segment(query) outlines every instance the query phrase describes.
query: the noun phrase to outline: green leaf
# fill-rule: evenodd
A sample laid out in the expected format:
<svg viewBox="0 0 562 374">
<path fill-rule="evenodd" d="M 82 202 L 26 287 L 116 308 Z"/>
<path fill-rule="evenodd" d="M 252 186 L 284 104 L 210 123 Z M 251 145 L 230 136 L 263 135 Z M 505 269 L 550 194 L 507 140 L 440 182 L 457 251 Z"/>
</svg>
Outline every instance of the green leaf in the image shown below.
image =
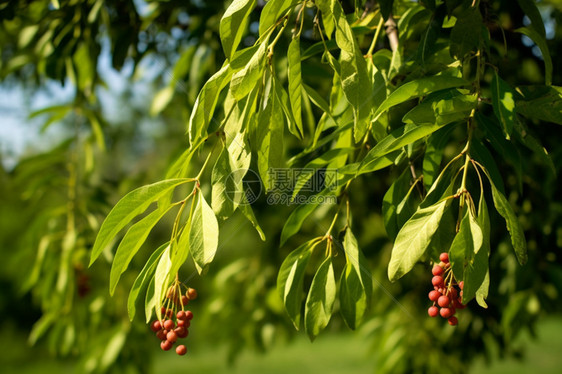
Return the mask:
<svg viewBox="0 0 562 374">
<path fill-rule="evenodd" d="M 553 66 L 552 61 L 546 40 L 543 36 L 538 33 L 533 29 L 525 27 L 522 27 L 515 30 L 515 31 L 525 35 L 531 39 L 540 49 L 545 66 L 545 83 L 548 87 L 552 84 L 552 80 Z"/>
<path fill-rule="evenodd" d="M 151 283 L 147 292 L 147 296 L 145 304 L 146 319 L 150 319 L 147 307 L 151 306 L 150 311 L 156 306 L 156 315 L 160 321 L 162 318 L 160 306 L 164 296 L 166 295 L 167 288 L 169 284 L 169 280 L 172 275 L 170 271 L 173 265 L 171 259 L 171 245 L 167 245 L 160 258 L 156 267 L 154 278 L 154 283 Z"/>
<path fill-rule="evenodd" d="M 445 4 L 441 4 L 433 13 L 428 26 L 424 32 L 418 47 L 416 59 L 419 62 L 423 65 L 425 65 L 427 60 L 435 51 L 436 43 L 439 36 L 441 32 L 442 25 L 446 14 L 446 8 Z"/>
<path fill-rule="evenodd" d="M 324 167 L 334 160 L 343 155 L 346 155 L 350 153 L 355 149 L 352 148 L 336 148 L 328 151 L 306 164 L 303 168 L 299 170 L 299 174 L 294 186 L 292 196 L 294 197 L 298 195 L 299 191 L 305 186 L 307 182 L 319 169 Z"/>
<path fill-rule="evenodd" d="M 261 80 L 264 72 L 266 57 L 266 53 L 268 45 L 268 37 L 262 41 L 259 47 L 244 68 L 232 75 L 230 87 L 232 94 L 236 100 L 241 100 L 249 94 Z"/>
<path fill-rule="evenodd" d="M 148 286 L 149 282 L 152 280 L 156 269 L 157 263 L 165 249 L 167 248 L 169 243 L 165 243 L 154 251 L 150 257 L 137 277 L 130 291 L 127 304 L 129 318 L 132 322 L 136 313 L 136 307 L 135 303 L 140 293 L 144 291 Z"/>
<path fill-rule="evenodd" d="M 233 72 L 229 65 L 226 64 L 206 82 L 198 96 L 195 102 L 189 119 L 188 130 L 190 145 L 195 145 L 206 132 L 213 117 L 216 105 L 221 91 L 228 83 L 232 76 Z"/>
<path fill-rule="evenodd" d="M 562 87 L 554 86 L 549 87 L 543 86 L 528 86 L 524 87 L 518 87 L 517 90 L 522 93 L 523 99 L 518 99 L 516 98 L 515 109 L 518 113 L 530 119 L 550 122 L 562 125 Z"/>
<path fill-rule="evenodd" d="M 287 312 L 297 331 L 300 327 L 301 311 L 303 291 L 303 284 L 305 271 L 313 249 L 318 244 L 319 240 L 313 240 L 303 244 L 293 251 L 286 257 L 281 266 L 278 274 L 277 283 L 277 289 Z"/>
<path fill-rule="evenodd" d="M 343 185 L 353 178 L 353 175 L 346 175 L 342 173 L 338 173 L 338 180 L 334 183 L 336 186 L 328 186 L 319 193 L 313 201 L 306 204 L 300 205 L 292 211 L 285 224 L 281 233 L 280 245 L 282 245 L 291 237 L 299 231 L 304 221 L 320 204 L 324 197 L 334 193 L 337 187 L 345 186 Z"/>
<path fill-rule="evenodd" d="M 255 216 L 252 209 L 250 204 L 247 201 L 247 199 L 245 195 L 241 197 L 243 199 L 240 203 L 239 207 L 238 208 L 249 221 L 259 234 L 261 240 L 265 242 L 266 241 L 266 237 Z"/>
<path fill-rule="evenodd" d="M 236 184 L 232 174 L 232 169 L 230 163 L 230 156 L 227 148 L 223 148 L 220 153 L 212 170 L 211 183 L 212 181 L 212 208 L 217 217 L 224 219 L 228 218 L 234 211 L 238 203 L 233 201 L 232 199 L 239 195 L 238 191 L 241 191 Z"/>
<path fill-rule="evenodd" d="M 174 93 L 174 87 L 166 86 L 157 92 L 154 97 L 151 104 L 150 110 L 149 112 L 151 116 L 155 116 L 161 113 L 171 101 L 173 97 Z"/>
<path fill-rule="evenodd" d="M 359 169 L 362 174 L 372 169 L 374 164 L 379 161 L 382 157 L 390 153 L 416 141 L 438 130 L 443 125 L 436 124 L 434 125 L 422 125 L 418 126 L 412 125 L 407 125 L 399 128 L 393 131 L 373 147 L 362 160 Z"/>
<path fill-rule="evenodd" d="M 204 198 L 200 190 L 198 189 L 196 198 L 197 204 L 194 210 L 192 222 L 189 235 L 190 250 L 197 269 L 200 274 L 207 269 L 208 264 L 212 262 L 216 253 L 218 247 L 219 229 L 217 219 L 213 211 Z"/>
<path fill-rule="evenodd" d="M 419 125 L 431 125 L 433 124 L 443 126 L 456 121 L 461 121 L 469 117 L 472 110 L 476 109 L 477 103 L 477 94 L 463 94 L 457 89 L 451 90 L 430 95 L 421 103 L 408 112 L 402 119 L 404 123 L 409 123 Z"/>
<path fill-rule="evenodd" d="M 152 315 L 155 309 L 157 302 L 155 296 L 155 276 L 149 279 L 147 291 L 145 297 L 145 318 L 146 318 L 145 322 L 148 324 L 152 318 Z"/>
<path fill-rule="evenodd" d="M 336 42 L 341 51 L 340 56 L 340 67 L 339 74 L 341 78 L 342 86 L 345 96 L 354 109 L 355 124 L 354 131 L 354 137 L 356 142 L 360 141 L 364 136 L 367 130 L 367 118 L 370 113 L 370 107 L 368 104 L 371 98 L 372 92 L 372 87 L 365 60 L 356 40 L 353 32 L 346 18 L 340 3 L 337 1 L 331 1 L 331 10 L 336 25 L 335 36 Z"/>
<path fill-rule="evenodd" d="M 399 223 L 398 216 L 399 216 L 398 211 L 399 207 L 403 201 L 407 199 L 412 186 L 411 182 L 412 178 L 410 169 L 406 168 L 402 173 L 392 184 L 383 197 L 382 211 L 383 219 L 386 231 L 389 237 L 393 240 L 395 239 L 404 222 Z M 408 216 L 406 220 L 410 218 Z"/>
<path fill-rule="evenodd" d="M 146 210 L 148 206 L 169 191 L 182 184 L 192 181 L 191 179 L 184 178 L 161 181 L 153 184 L 141 187 L 129 193 L 118 202 L 110 212 L 104 221 L 96 238 L 92 251 L 89 266 L 96 260 L 122 228 L 124 228 L 132 219 Z"/>
<path fill-rule="evenodd" d="M 234 0 L 228 7 L 220 21 L 220 36 L 225 54 L 228 60 L 232 58 L 239 44 L 243 34 L 246 30 L 250 18 L 249 16 L 256 4 L 257 0 Z"/>
<path fill-rule="evenodd" d="M 260 114 L 258 121 L 258 142 L 259 146 L 258 153 L 258 169 L 266 191 L 269 191 L 274 188 L 275 184 L 274 178 L 275 174 L 270 172 L 273 169 L 282 167 L 283 163 L 283 143 L 284 121 L 281 106 L 275 95 L 271 94 L 267 103 L 266 107 Z"/>
<path fill-rule="evenodd" d="M 346 257 L 346 265 L 341 275 L 339 300 L 340 298 L 340 309 L 344 320 L 351 329 L 355 329 L 361 322 L 363 318 L 370 301 L 372 293 L 372 277 L 365 258 L 358 246 L 357 240 L 349 228 L 346 231 L 343 244 Z"/>
<path fill-rule="evenodd" d="M 331 317 L 336 296 L 336 285 L 334 272 L 331 255 L 329 255 L 322 263 L 318 269 L 312 281 L 306 302 L 305 309 L 305 329 L 311 341 L 327 326 Z"/>
<path fill-rule="evenodd" d="M 28 338 L 29 345 L 34 345 L 42 335 L 44 335 L 47 330 L 57 321 L 57 315 L 53 312 L 51 313 L 46 313 L 41 316 L 38 321 L 34 323 L 33 328 L 32 328 Z"/>
<path fill-rule="evenodd" d="M 499 191 L 495 185 L 493 180 L 487 170 L 484 170 L 490 182 L 492 190 L 492 194 L 494 205 L 499 214 L 505 219 L 507 227 L 516 256 L 521 266 L 527 262 L 527 245 L 523 230 L 519 221 L 509 202 L 502 192 Z"/>
<path fill-rule="evenodd" d="M 495 162 L 494 158 L 489 151 L 485 145 L 481 143 L 478 139 L 473 138 L 470 151 L 472 157 L 479 161 L 485 168 L 488 172 L 495 185 L 502 194 L 504 190 L 504 185 L 502 175 L 499 170 Z"/>
<path fill-rule="evenodd" d="M 288 62 L 288 77 L 289 95 L 293 117 L 295 121 L 295 125 L 298 130 L 299 137 L 302 138 L 303 133 L 302 114 L 302 84 L 301 67 L 300 44 L 299 38 L 294 38 L 289 45 L 287 54 Z"/>
<path fill-rule="evenodd" d="M 422 166 L 423 170 L 423 182 L 426 190 L 429 190 L 439 173 L 445 147 L 452 131 L 456 126 L 453 124 L 438 130 L 429 136 L 426 142 L 426 147 Z"/>
<path fill-rule="evenodd" d="M 404 84 L 391 93 L 381 105 L 377 109 L 374 114 L 375 118 L 389 109 L 394 106 L 414 98 L 423 96 L 436 91 L 465 85 L 467 82 L 460 78 L 442 75 L 437 75 L 439 76 L 426 77 L 415 80 Z"/>
<path fill-rule="evenodd" d="M 392 12 L 392 9 L 394 0 L 381 0 L 377 2 L 379 3 L 381 13 L 384 19 L 387 20 L 389 16 Z"/>
<path fill-rule="evenodd" d="M 536 32 L 544 38 L 546 37 L 545 27 L 543 21 L 542 17 L 538 8 L 537 7 L 535 0 L 517 0 L 520 7 L 529 18 L 531 21 L 531 25 Z"/>
<path fill-rule="evenodd" d="M 460 225 L 459 230 L 453 241 L 449 251 L 451 266 L 454 275 L 457 280 L 464 279 L 464 269 L 474 258 L 475 254 L 481 250 L 483 241 L 483 233 L 470 208 L 465 208 L 466 211 Z M 472 290 L 474 292 L 478 286 Z"/>
<path fill-rule="evenodd" d="M 448 200 L 444 200 L 429 207 L 420 209 L 406 222 L 398 234 L 393 247 L 388 269 L 388 274 L 389 280 L 394 281 L 398 279 L 411 270 L 415 264 L 424 254 L 429 245 L 432 238 L 439 226 L 440 221 L 448 204 Z"/>
<path fill-rule="evenodd" d="M 287 120 L 289 132 L 298 138 L 302 140 L 302 131 L 297 127 L 292 108 L 292 103 L 291 105 L 289 95 L 286 91 L 276 76 L 272 74 L 272 78 L 274 82 L 273 87 L 278 101 Z"/>
<path fill-rule="evenodd" d="M 462 60 L 468 53 L 477 51 L 481 47 L 482 39 L 483 19 L 477 6 L 464 11 L 459 15 L 450 35 L 450 53 L 452 57 Z"/>
<path fill-rule="evenodd" d="M 259 26 L 259 33 L 260 37 L 264 35 L 269 29 L 275 25 L 278 21 L 290 8 L 294 6 L 298 2 L 295 0 L 269 0 L 262 9 L 260 17 Z"/>
<path fill-rule="evenodd" d="M 522 180 L 523 178 L 521 157 L 517 148 L 511 141 L 507 139 L 502 131 L 501 126 L 495 119 L 484 116 L 481 112 L 477 112 L 475 118 L 481 129 L 484 129 L 490 145 L 495 149 L 498 154 L 502 155 L 507 162 L 513 166 L 518 182 L 520 191 L 522 189 Z"/>
<path fill-rule="evenodd" d="M 539 139 L 530 134 L 528 129 L 523 122 L 517 121 L 515 124 L 515 129 L 517 140 L 526 147 L 532 151 L 537 155 L 544 165 L 548 167 L 552 173 L 553 177 L 557 175 L 557 171 L 553 161 L 547 150 L 543 146 Z M 520 163 L 520 159 L 513 159 L 517 162 L 518 160 Z M 522 173 L 521 176 L 522 179 Z"/>
<path fill-rule="evenodd" d="M 487 295 L 487 289 L 489 282 L 485 284 L 486 280 L 488 276 L 489 268 L 488 260 L 490 251 L 490 223 L 485 198 L 482 196 L 480 200 L 478 216 L 476 221 L 482 232 L 482 245 L 479 251 L 473 254 L 473 258 L 469 260 L 464 270 L 464 275 L 463 279 L 464 283 L 462 303 L 466 304 L 476 296 L 478 304 L 484 307 L 488 307 L 482 303 Z"/>
<path fill-rule="evenodd" d="M 149 235 L 152 229 L 171 208 L 171 206 L 169 206 L 164 209 L 157 209 L 130 227 L 120 243 L 113 260 L 110 275 L 110 283 L 109 287 L 110 291 L 110 295 L 113 295 L 121 275 L 125 272 L 129 264 Z"/>
<path fill-rule="evenodd" d="M 494 112 L 501 124 L 507 138 L 509 139 L 513 130 L 515 118 L 515 107 L 514 94 L 510 86 L 503 80 L 499 76 L 496 71 L 493 77 L 491 83 L 492 100 Z"/>
</svg>

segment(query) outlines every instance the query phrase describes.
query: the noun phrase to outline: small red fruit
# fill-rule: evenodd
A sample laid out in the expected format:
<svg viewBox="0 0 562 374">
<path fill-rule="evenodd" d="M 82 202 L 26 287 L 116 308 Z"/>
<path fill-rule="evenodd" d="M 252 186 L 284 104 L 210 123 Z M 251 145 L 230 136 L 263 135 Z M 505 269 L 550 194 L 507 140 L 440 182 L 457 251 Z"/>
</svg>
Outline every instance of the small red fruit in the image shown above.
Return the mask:
<svg viewBox="0 0 562 374">
<path fill-rule="evenodd" d="M 456 317 L 452 316 L 453 317 L 448 318 L 448 321 L 449 325 L 454 326 L 458 324 L 458 319 Z"/>
<path fill-rule="evenodd" d="M 175 326 L 174 322 L 173 321 L 169 319 L 169 320 L 164 321 L 164 328 L 168 330 L 172 330 Z"/>
<path fill-rule="evenodd" d="M 435 306 L 431 306 L 428 310 L 428 315 L 431 317 L 436 317 L 439 313 L 439 311 L 437 307 Z"/>
<path fill-rule="evenodd" d="M 177 327 L 174 331 L 177 335 L 178 338 L 185 338 L 188 336 L 189 332 L 187 328 L 185 327 Z"/>
<path fill-rule="evenodd" d="M 184 311 L 179 311 L 176 315 L 177 319 L 180 320 L 185 320 L 186 315 Z"/>
<path fill-rule="evenodd" d="M 438 265 L 434 265 L 432 269 L 432 274 L 435 276 L 442 275 L 444 272 L 444 268 Z"/>
<path fill-rule="evenodd" d="M 182 356 L 186 354 L 187 350 L 185 346 L 183 345 L 178 345 L 180 346 L 176 347 L 176 352 L 177 354 Z"/>
<path fill-rule="evenodd" d="M 171 349 L 173 345 L 173 343 L 167 340 L 165 340 L 161 342 L 161 349 L 165 351 L 167 351 Z"/>
<path fill-rule="evenodd" d="M 459 287 L 462 291 L 464 286 L 464 281 L 460 281 L 458 284 Z"/>
<path fill-rule="evenodd" d="M 440 261 L 442 261 L 446 263 L 449 262 L 449 257 L 448 253 L 444 252 L 442 253 L 441 253 L 439 257 Z"/>
<path fill-rule="evenodd" d="M 181 298 L 181 305 L 185 306 L 186 305 L 188 304 L 189 300 L 190 299 L 186 296 L 184 294 Z"/>
<path fill-rule="evenodd" d="M 166 340 L 167 330 L 160 330 L 156 333 L 156 337 L 161 340 Z"/>
<path fill-rule="evenodd" d="M 188 288 L 186 292 L 186 297 L 187 295 L 188 299 L 192 300 L 196 299 L 198 295 L 196 290 L 192 288 Z"/>
<path fill-rule="evenodd" d="M 432 284 L 435 286 L 439 287 L 443 285 L 444 285 L 444 281 L 442 276 L 434 276 L 432 279 Z"/>
<path fill-rule="evenodd" d="M 443 295 L 438 298 L 437 303 L 440 307 L 448 307 L 450 303 L 450 298 L 447 296 Z"/>
<path fill-rule="evenodd" d="M 168 332 L 166 337 L 167 341 L 172 342 L 170 343 L 175 343 L 177 341 L 178 337 L 178 336 L 175 331 L 171 331 L 169 332 Z"/>
<path fill-rule="evenodd" d="M 192 312 L 188 310 L 189 311 L 185 311 L 185 315 L 186 314 L 185 320 L 189 321 L 193 318 L 193 314 Z"/>
<path fill-rule="evenodd" d="M 162 329 L 161 322 L 158 320 L 157 320 L 153 322 L 150 327 L 153 332 L 156 332 Z"/>
<path fill-rule="evenodd" d="M 440 313 L 440 315 L 444 318 L 448 318 L 452 316 L 453 314 L 451 308 L 448 308 L 444 307 L 446 308 L 441 308 Z"/>
<path fill-rule="evenodd" d="M 437 301 L 441 295 L 441 293 L 439 291 L 433 290 L 431 291 L 430 291 L 428 296 L 430 301 Z"/>
<path fill-rule="evenodd" d="M 189 328 L 190 326 L 190 321 L 184 320 L 179 320 L 177 321 L 177 325 L 178 327 L 182 327 Z"/>
</svg>

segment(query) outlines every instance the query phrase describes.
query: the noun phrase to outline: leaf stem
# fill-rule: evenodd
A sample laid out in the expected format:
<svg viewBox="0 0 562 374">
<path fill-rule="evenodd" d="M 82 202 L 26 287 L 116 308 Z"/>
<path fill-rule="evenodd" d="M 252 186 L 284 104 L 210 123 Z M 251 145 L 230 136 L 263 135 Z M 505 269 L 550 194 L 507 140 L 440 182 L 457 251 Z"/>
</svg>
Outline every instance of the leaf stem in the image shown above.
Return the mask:
<svg viewBox="0 0 562 374">
<path fill-rule="evenodd" d="M 372 62 L 372 55 L 377 41 L 384 24 L 384 20 L 381 14 L 380 18 L 376 31 L 368 51 L 367 52 L 366 57 L 370 59 Z"/>
</svg>

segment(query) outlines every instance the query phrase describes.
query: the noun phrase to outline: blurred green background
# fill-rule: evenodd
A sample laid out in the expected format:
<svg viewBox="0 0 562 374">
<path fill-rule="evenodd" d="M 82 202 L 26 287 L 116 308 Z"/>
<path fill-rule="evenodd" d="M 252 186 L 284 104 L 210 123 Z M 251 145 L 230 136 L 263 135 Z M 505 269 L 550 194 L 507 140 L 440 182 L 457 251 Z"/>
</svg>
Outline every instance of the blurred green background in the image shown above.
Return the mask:
<svg viewBox="0 0 562 374">
<path fill-rule="evenodd" d="M 224 59 L 218 36 L 218 21 L 230 1 L 24 0 L 0 3 L 0 287 L 0 370 L 4 373 L 96 372 L 153 373 L 199 370 L 206 373 L 301 372 L 327 373 L 408 372 L 559 373 L 562 366 L 562 258 L 562 200 L 560 182 L 562 167 L 562 133 L 555 124 L 530 123 L 531 130 L 550 152 L 556 176 L 531 152 L 521 149 L 523 186 L 519 189 L 516 168 L 497 157 L 512 204 L 516 206 L 529 242 L 529 264 L 518 266 L 500 217 L 493 216 L 490 305 L 486 311 L 474 305 L 459 313 L 459 326 L 454 329 L 426 316 L 430 268 L 420 266 L 394 285 L 387 281 L 386 270 L 391 246 L 382 223 L 381 200 L 399 169 L 364 177 L 350 191 L 360 246 L 367 256 L 375 281 L 373 302 L 367 319 L 359 330 L 351 333 L 337 314 L 313 344 L 293 328 L 275 291 L 277 269 L 288 252 L 328 227 L 332 217 L 321 207 L 286 246 L 278 248 L 281 229 L 292 208 L 268 205 L 263 197 L 252 206 L 268 240 L 264 243 L 240 213 L 222 223 L 218 257 L 205 277 L 196 276 L 192 263 L 181 269 L 185 282 L 199 290 L 199 299 L 193 303 L 194 318 L 185 358 L 161 351 L 139 312 L 133 323 L 129 322 L 126 306 L 128 290 L 150 254 L 169 234 L 170 221 L 158 226 L 124 275 L 114 297 L 108 297 L 108 283 L 111 254 L 88 269 L 89 251 L 101 222 L 114 204 L 131 189 L 163 179 L 169 166 L 187 147 L 185 125 L 202 84 L 221 66 Z M 494 62 L 504 77 L 513 86 L 542 83 L 543 63 L 537 45 L 512 31 L 530 21 L 513 1 L 482 1 L 489 12 L 489 29 L 499 51 L 505 35 L 508 53 Z M 559 65 L 562 48 L 562 3 L 543 0 L 538 3 L 554 65 Z M 328 70 L 317 55 L 302 69 L 316 89 L 327 97 L 331 86 Z M 242 45 L 249 46 L 256 40 L 260 1 Z M 319 40 L 312 32 L 303 34 L 303 48 Z M 287 158 L 300 150 L 301 145 L 294 141 L 288 145 Z M 198 170 L 205 154 L 195 156 L 192 170 Z M 562 84 L 562 72 L 554 70 L 553 84 Z M 396 1 L 399 10 L 417 2 Z M 280 40 L 278 49 L 286 48 L 290 34 Z M 432 13 L 424 10 L 419 17 L 423 24 Z M 77 236 L 68 240 L 68 222 Z M 347 9 L 363 2 L 343 1 Z M 376 49 L 389 46 L 382 38 Z M 447 152 L 453 153 L 458 145 L 453 142 Z M 422 30 L 412 31 L 414 40 Z M 312 9 L 306 21 L 312 24 Z"/>
</svg>

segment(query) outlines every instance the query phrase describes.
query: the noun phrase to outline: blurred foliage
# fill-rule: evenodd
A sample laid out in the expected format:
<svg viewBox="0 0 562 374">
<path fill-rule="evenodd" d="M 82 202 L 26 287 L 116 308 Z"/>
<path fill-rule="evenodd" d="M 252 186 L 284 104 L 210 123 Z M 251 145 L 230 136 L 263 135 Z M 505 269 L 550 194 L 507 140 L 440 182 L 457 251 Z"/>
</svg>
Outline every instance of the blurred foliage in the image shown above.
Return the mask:
<svg viewBox="0 0 562 374">
<path fill-rule="evenodd" d="M 208 78 L 220 68 L 225 57 L 219 38 L 219 21 L 229 1 L 182 1 L 24 0 L 0 3 L 0 76 L 3 85 L 35 91 L 55 82 L 75 88 L 73 99 L 29 114 L 44 119 L 43 132 L 51 126 L 60 128 L 64 139 L 39 154 L 30 149 L 12 169 L 0 168 L 0 269 L 2 322 L 30 334 L 30 343 L 45 343 L 54 355 L 80 357 L 82 372 L 147 372 L 150 352 L 159 348 L 140 317 L 129 323 L 126 304 L 127 293 L 153 247 L 164 241 L 172 223 L 171 219 L 157 226 L 140 257 L 135 258 L 112 298 L 107 295 L 111 252 L 103 252 L 103 260 L 88 268 L 89 253 L 101 222 L 117 200 L 131 189 L 164 178 L 168 166 L 188 147 L 184 129 L 199 91 Z M 533 331 L 538 318 L 561 311 L 562 275 L 562 199 L 560 192 L 562 165 L 562 133 L 553 125 L 538 120 L 526 129 L 537 137 L 549 152 L 556 176 L 535 152 L 518 147 L 521 171 L 498 150 L 491 151 L 501 173 L 509 200 L 516 208 L 527 237 L 530 261 L 519 267 L 500 215 L 492 215 L 489 309 L 471 305 L 462 314 L 460 325 L 454 330 L 427 316 L 430 267 L 418 266 L 398 283 L 387 282 L 386 271 L 392 245 L 384 229 L 381 211 L 383 195 L 403 169 L 403 165 L 358 179 L 348 193 L 353 211 L 355 233 L 375 280 L 373 300 L 361 330 L 371 338 L 377 372 L 425 372 L 438 369 L 464 373 L 476 356 L 492 357 L 522 354 L 510 343 L 523 330 Z M 329 227 L 332 218 L 325 207 L 318 209 L 289 243 L 278 250 L 282 230 L 291 208 L 267 204 L 264 197 L 251 205 L 268 239 L 264 244 L 239 213 L 222 224 L 220 251 L 207 276 L 186 279 L 201 295 L 194 306 L 200 339 L 228 341 L 232 360 L 242 348 L 269 349 L 275 341 L 291 339 L 295 332 L 275 289 L 278 268 L 290 250 L 318 234 L 318 227 Z M 482 1 L 497 58 L 493 63 L 512 86 L 543 82 L 544 65 L 535 46 L 513 31 L 528 22 L 522 10 L 511 1 Z M 152 101 L 134 104 L 130 90 L 117 100 L 122 108 L 116 120 L 110 120 L 102 99 L 107 94 L 99 61 L 109 55 L 112 68 L 125 74 L 131 86 L 148 72 L 142 66 L 155 66 L 156 74 L 149 83 Z M 547 27 L 547 42 L 555 67 L 562 53 L 562 6 L 555 0 L 538 3 Z M 303 67 L 304 80 L 324 97 L 330 97 L 332 72 L 319 55 L 313 55 Z M 320 38 L 313 30 L 314 15 L 308 16 L 301 40 L 303 50 L 318 44 Z M 241 46 L 252 46 L 258 36 L 257 22 L 263 2 L 259 2 Z M 456 131 L 443 153 L 447 161 L 462 149 L 464 134 Z M 421 31 L 413 27 L 404 50 L 417 51 Z M 312 126 L 323 113 L 309 102 L 311 118 L 304 118 L 305 126 Z M 345 327 L 343 319 L 335 315 L 327 330 L 337 331 Z M 299 142 L 293 138 L 285 145 L 289 157 L 298 152 Z M 146 131 L 140 124 L 147 120 L 161 121 L 157 131 Z M 290 37 L 280 39 L 275 50 L 286 51 Z M 363 2 L 342 1 L 346 12 Z M 561 85 L 561 71 L 554 68 L 552 81 Z M 194 155 L 193 169 L 202 164 L 204 157 Z M 388 40 L 381 38 L 376 49 L 388 47 Z M 406 72 L 400 72 L 393 82 L 399 84 Z M 295 165 L 305 165 L 315 154 L 308 160 L 293 160 Z M 367 49 L 370 39 L 363 37 L 361 46 Z M 182 274 L 195 273 L 190 263 Z M 306 274 L 305 284 L 310 284 L 313 274 Z M 418 17 L 427 23 L 428 11 Z M 411 4 L 397 1 L 402 10 Z M 402 115 L 411 108 L 400 108 Z"/>
</svg>

